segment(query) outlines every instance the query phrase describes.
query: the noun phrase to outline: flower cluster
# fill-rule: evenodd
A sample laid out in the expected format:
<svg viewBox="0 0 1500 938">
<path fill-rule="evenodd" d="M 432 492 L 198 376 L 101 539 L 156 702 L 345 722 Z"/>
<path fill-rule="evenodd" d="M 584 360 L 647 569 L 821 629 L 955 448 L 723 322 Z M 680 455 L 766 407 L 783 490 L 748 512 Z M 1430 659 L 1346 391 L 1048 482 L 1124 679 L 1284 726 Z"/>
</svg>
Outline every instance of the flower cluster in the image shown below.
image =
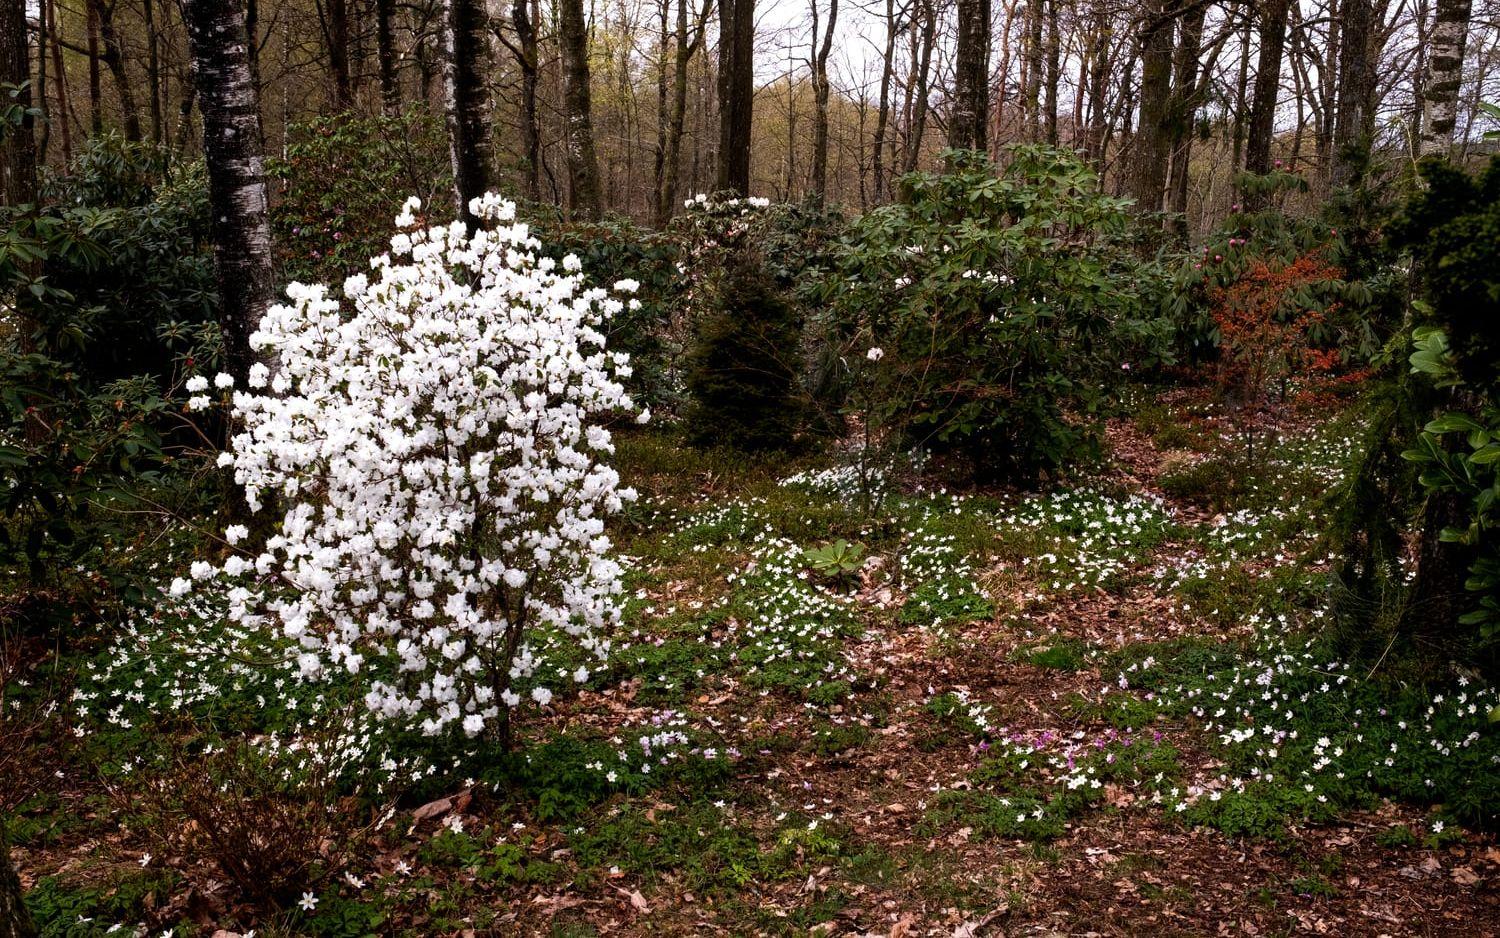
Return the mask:
<svg viewBox="0 0 1500 938">
<path fill-rule="evenodd" d="M 271 308 L 250 341 L 272 364 L 252 368 L 249 389 L 232 395 L 239 432 L 223 457 L 255 510 L 275 503 L 281 512 L 279 530 L 253 555 L 193 565 L 192 580 L 229 579 L 229 617 L 240 623 L 276 629 L 299 646 L 298 671 L 307 679 L 334 669 L 367 674 L 366 705 L 382 717 L 415 720 L 428 735 L 459 727 L 472 736 L 501 720 L 522 700 L 514 687 L 540 666 L 527 635 L 564 633 L 597 658 L 608 653 L 603 630 L 618 619 L 619 573 L 603 523 L 635 495 L 602 460 L 614 447 L 597 417 L 633 406 L 618 380 L 630 374 L 625 356 L 606 352 L 600 326 L 625 304 L 605 289 L 584 286 L 577 257 L 538 259 L 539 242 L 514 217 L 514 205 L 489 194 L 470 206 L 489 225 L 471 233 L 462 223 L 418 230 L 409 199 L 388 253 L 371 260 L 372 276 L 350 276 L 338 300 L 325 285 L 290 285 L 289 303 Z M 552 691 L 535 685 L 531 697 L 546 706 Z M 225 540 L 240 543 L 249 532 L 231 527 Z M 179 596 L 194 586 L 184 578 L 172 586 Z"/>
</svg>

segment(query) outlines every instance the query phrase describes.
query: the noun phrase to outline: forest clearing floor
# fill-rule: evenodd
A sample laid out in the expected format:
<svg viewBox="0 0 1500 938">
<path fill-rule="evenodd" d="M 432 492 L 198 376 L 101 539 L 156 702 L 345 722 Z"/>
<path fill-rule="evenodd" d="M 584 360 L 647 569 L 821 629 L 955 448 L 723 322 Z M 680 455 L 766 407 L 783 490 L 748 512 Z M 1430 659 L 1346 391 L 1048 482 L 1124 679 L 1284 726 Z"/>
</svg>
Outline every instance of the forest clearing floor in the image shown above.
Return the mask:
<svg viewBox="0 0 1500 938">
<path fill-rule="evenodd" d="M 17 812 L 12 853 L 48 934 L 102 934 L 113 921 L 212 934 L 603 935 L 1500 935 L 1500 844 L 1463 826 L 1460 808 L 1440 802 L 1476 770 L 1500 773 L 1468 740 L 1486 724 L 1482 692 L 1466 683 L 1416 690 L 1371 712 L 1369 670 L 1330 659 L 1323 633 L 1330 566 L 1325 497 L 1348 466 L 1356 425 L 1331 405 L 1258 428 L 1257 457 L 1209 403 L 1170 393 L 1107 421 L 1102 466 L 1036 492 L 944 490 L 893 468 L 879 509 L 864 513 L 857 474 L 835 466 L 696 453 L 664 430 L 622 436 L 617 465 L 642 495 L 616 536 L 628 563 L 626 619 L 609 666 L 523 724 L 524 755 L 473 769 L 473 778 L 406 792 L 392 813 L 347 799 L 329 811 L 369 827 L 350 856 L 325 846 L 326 874 L 307 902 L 267 916 L 239 898 L 212 851 L 159 835 L 142 802 L 125 812 L 97 749 L 61 750 L 38 734 L 33 762 L 55 778 Z M 92 733 L 92 746 L 141 746 L 145 715 Z M 103 692 L 95 713 L 130 713 L 129 689 Z M 1435 796 L 1414 802 L 1399 772 Z"/>
</svg>

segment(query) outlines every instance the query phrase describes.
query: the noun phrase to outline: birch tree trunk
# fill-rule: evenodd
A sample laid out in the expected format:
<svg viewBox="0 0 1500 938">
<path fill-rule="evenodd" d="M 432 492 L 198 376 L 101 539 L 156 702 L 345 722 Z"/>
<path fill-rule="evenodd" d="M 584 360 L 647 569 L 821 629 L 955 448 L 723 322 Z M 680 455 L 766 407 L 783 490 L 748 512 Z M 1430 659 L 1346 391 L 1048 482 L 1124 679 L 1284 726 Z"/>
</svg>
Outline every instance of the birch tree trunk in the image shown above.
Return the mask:
<svg viewBox="0 0 1500 938">
<path fill-rule="evenodd" d="M 587 25 L 583 8 L 583 0 L 559 0 L 559 33 L 563 72 L 566 131 L 565 141 L 569 178 L 569 212 L 574 218 L 597 220 L 601 213 L 601 202 L 598 165 L 592 123 Z"/>
<path fill-rule="evenodd" d="M 450 143 L 450 157 L 454 186 L 455 209 L 457 216 L 473 226 L 476 220 L 469 209 L 469 202 L 490 189 L 490 130 L 488 118 L 489 103 L 485 75 L 488 66 L 487 41 L 488 19 L 484 0 L 444 0 L 444 92 Z"/>
<path fill-rule="evenodd" d="M 1471 11 L 1471 0 L 1436 0 L 1434 23 L 1429 35 L 1427 70 L 1422 93 L 1422 120 L 1419 144 L 1419 156 L 1445 155 L 1453 143 L 1465 47 Z"/>
<path fill-rule="evenodd" d="M 183 9 L 203 130 L 203 151 L 208 175 L 211 228 L 220 301 L 219 319 L 225 350 L 225 368 L 243 388 L 251 365 L 258 359 L 248 343 L 270 302 L 272 291 L 272 260 L 266 183 L 263 170 L 258 100 L 250 72 L 247 35 L 241 5 L 235 0 L 184 0 Z"/>
</svg>

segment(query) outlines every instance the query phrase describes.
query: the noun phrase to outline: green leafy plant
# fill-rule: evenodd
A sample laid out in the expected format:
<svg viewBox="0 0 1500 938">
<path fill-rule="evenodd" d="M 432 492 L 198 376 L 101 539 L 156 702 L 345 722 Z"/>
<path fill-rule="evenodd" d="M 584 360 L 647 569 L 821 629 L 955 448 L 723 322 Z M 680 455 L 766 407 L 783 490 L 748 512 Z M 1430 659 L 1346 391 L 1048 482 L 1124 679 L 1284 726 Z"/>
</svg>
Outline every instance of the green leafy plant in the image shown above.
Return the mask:
<svg viewBox="0 0 1500 938">
<path fill-rule="evenodd" d="M 912 174 L 901 179 L 902 200 L 862 215 L 843 239 L 817 296 L 827 308 L 819 329 L 844 362 L 871 373 L 870 406 L 862 408 L 866 432 L 902 445 L 958 452 L 969 458 L 979 474 L 1032 477 L 1093 451 L 1097 439 L 1088 419 L 1113 385 L 1132 369 L 1149 368 L 1170 354 L 1166 321 L 1156 314 L 1159 269 L 1138 259 L 1126 242 L 1129 218 L 1124 201 L 1102 195 L 1094 171 L 1070 152 L 1040 145 L 1010 148 L 1002 166 L 968 150 L 946 153 L 947 172 Z"/>
<path fill-rule="evenodd" d="M 862 543 L 848 541 L 841 537 L 833 542 L 817 548 L 806 550 L 804 556 L 810 568 L 819 575 L 833 579 L 844 579 L 856 572 L 863 566 L 866 556 L 866 546 Z"/>
</svg>

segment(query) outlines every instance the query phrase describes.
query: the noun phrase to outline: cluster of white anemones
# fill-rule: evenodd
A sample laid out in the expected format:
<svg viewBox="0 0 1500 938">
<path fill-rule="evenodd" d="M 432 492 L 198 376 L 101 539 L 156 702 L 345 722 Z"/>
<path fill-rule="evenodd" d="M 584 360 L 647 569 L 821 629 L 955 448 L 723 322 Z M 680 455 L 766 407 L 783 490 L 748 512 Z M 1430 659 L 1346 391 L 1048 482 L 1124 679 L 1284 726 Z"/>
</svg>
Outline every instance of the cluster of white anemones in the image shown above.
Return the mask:
<svg viewBox="0 0 1500 938">
<path fill-rule="evenodd" d="M 604 530 L 605 518 L 636 496 L 600 458 L 613 450 L 610 433 L 593 419 L 634 406 L 617 379 L 629 376 L 626 355 L 606 353 L 600 327 L 625 301 L 583 283 L 577 258 L 545 259 L 510 203 L 490 194 L 470 204 L 482 224 L 472 235 L 462 223 L 419 230 L 412 198 L 403 210 L 390 254 L 371 259 L 372 277 L 350 276 L 337 300 L 324 285 L 291 285 L 288 304 L 271 307 L 250 342 L 273 364 L 252 369 L 250 390 L 233 393 L 233 412 L 240 430 L 220 462 L 230 466 L 255 511 L 270 493 L 284 515 L 279 530 L 254 557 L 234 556 L 218 567 L 201 562 L 172 588 L 180 596 L 198 580 L 229 578 L 229 616 L 238 622 L 276 629 L 300 646 L 299 669 L 309 678 L 337 669 L 370 675 L 366 704 L 381 716 L 416 720 L 431 735 L 458 725 L 473 736 L 522 699 L 514 688 L 538 669 L 527 631 L 559 629 L 601 660 L 609 651 L 604 629 L 617 620 L 621 573 Z M 535 686 L 531 696 L 545 706 L 552 691 Z M 239 543 L 248 532 L 231 527 L 225 540 Z M 614 290 L 629 293 L 635 284 L 621 280 Z"/>
</svg>

